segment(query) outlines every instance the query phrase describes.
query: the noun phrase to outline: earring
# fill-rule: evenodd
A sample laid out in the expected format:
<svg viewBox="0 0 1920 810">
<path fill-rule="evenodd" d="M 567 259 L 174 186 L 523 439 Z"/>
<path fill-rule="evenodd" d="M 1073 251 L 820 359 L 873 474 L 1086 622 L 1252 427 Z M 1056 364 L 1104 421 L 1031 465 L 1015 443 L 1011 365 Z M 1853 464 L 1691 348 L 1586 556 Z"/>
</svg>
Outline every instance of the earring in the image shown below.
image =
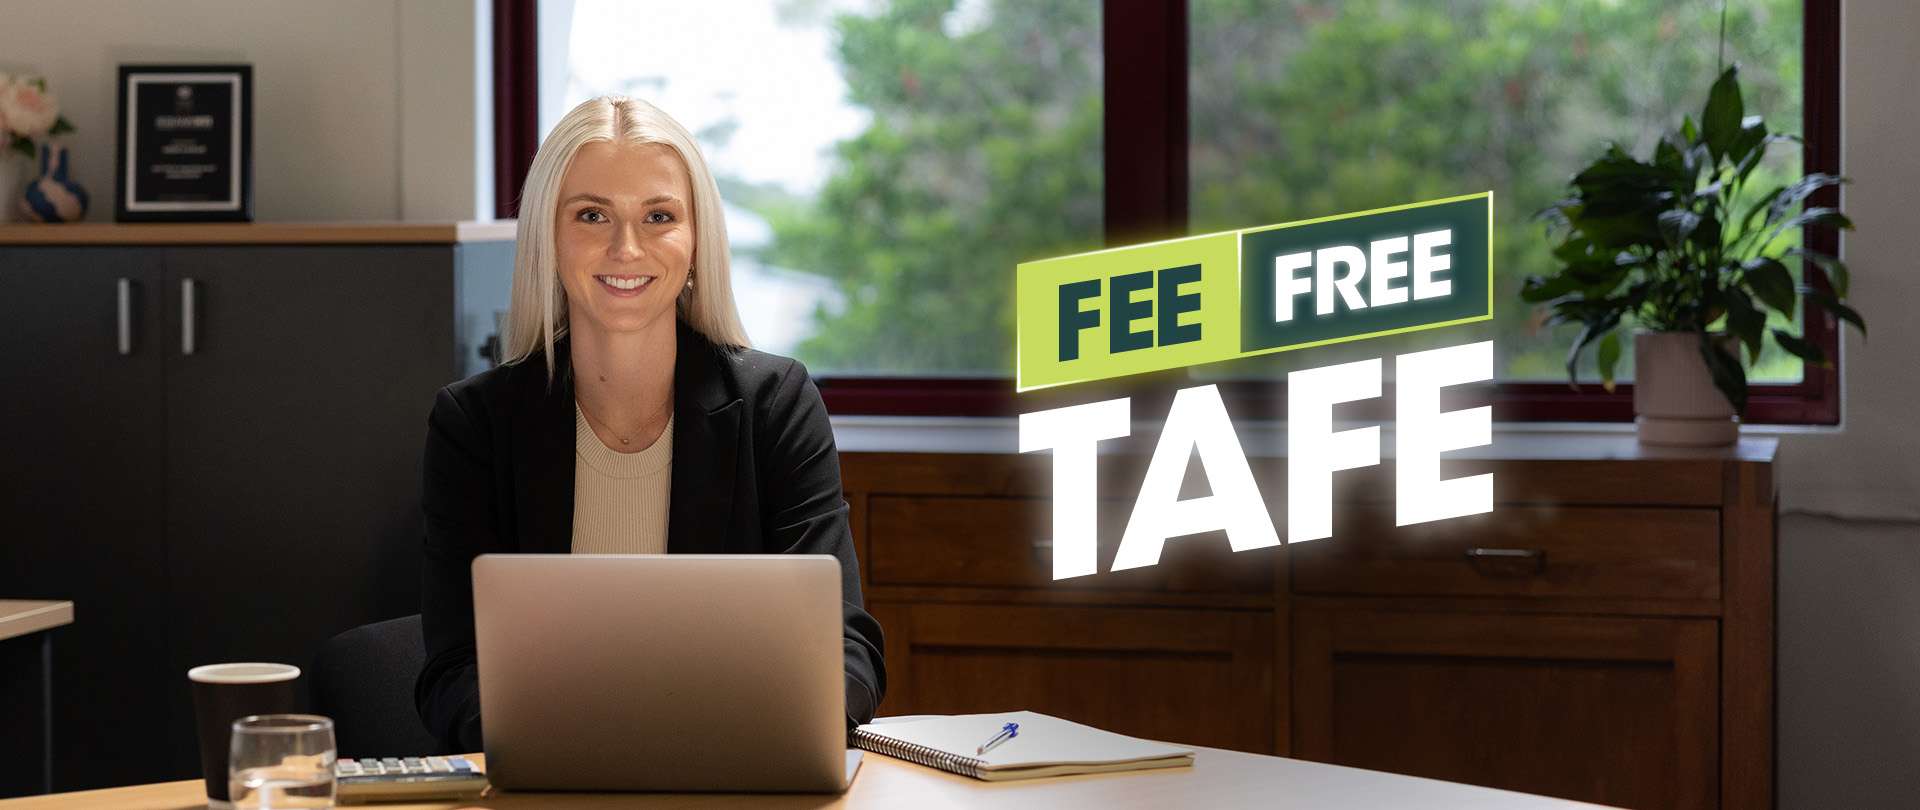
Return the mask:
<svg viewBox="0 0 1920 810">
<path fill-rule="evenodd" d="M 689 276 L 684 287 L 689 290 L 693 289 L 694 285 L 693 271 L 690 267 L 689 272 Z"/>
</svg>

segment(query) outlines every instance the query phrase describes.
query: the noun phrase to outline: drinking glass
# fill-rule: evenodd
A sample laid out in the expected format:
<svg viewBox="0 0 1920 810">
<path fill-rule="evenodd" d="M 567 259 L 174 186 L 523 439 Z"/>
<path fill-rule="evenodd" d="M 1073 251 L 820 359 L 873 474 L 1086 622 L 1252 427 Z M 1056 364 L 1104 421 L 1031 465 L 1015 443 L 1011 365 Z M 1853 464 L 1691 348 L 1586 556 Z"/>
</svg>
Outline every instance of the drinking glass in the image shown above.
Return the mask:
<svg viewBox="0 0 1920 810">
<path fill-rule="evenodd" d="M 229 796 L 233 807 L 248 810 L 280 810 L 284 808 L 330 808 L 334 806 L 336 748 L 333 722 L 327 717 L 303 714 L 275 714 L 246 716 L 233 722 L 229 766 Z"/>
</svg>

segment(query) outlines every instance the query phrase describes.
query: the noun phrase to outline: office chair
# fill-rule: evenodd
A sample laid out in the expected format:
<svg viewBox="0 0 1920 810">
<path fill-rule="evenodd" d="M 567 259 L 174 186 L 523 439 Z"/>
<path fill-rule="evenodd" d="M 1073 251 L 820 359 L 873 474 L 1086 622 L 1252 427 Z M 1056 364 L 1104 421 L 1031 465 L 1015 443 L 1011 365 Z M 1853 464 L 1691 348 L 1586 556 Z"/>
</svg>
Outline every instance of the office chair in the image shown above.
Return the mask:
<svg viewBox="0 0 1920 810">
<path fill-rule="evenodd" d="M 414 681 L 426 662 L 420 614 L 364 625 L 339 634 L 324 644 L 316 658 L 310 681 L 315 709 L 334 720 L 338 755 L 344 758 L 421 756 L 446 753 L 420 721 L 414 698 Z"/>
</svg>

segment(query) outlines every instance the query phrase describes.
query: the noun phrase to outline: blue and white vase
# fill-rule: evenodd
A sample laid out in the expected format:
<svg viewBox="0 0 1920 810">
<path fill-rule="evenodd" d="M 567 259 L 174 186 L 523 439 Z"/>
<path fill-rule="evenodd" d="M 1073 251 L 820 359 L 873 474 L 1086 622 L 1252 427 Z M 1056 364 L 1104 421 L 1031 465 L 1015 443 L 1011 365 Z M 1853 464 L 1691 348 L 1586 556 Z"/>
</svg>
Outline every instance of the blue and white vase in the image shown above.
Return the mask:
<svg viewBox="0 0 1920 810">
<path fill-rule="evenodd" d="M 89 200 L 87 192 L 69 177 L 70 152 L 66 146 L 49 142 L 39 146 L 39 176 L 28 183 L 19 200 L 18 210 L 29 220 L 50 223 L 65 222 L 77 222 L 84 216 Z"/>
</svg>

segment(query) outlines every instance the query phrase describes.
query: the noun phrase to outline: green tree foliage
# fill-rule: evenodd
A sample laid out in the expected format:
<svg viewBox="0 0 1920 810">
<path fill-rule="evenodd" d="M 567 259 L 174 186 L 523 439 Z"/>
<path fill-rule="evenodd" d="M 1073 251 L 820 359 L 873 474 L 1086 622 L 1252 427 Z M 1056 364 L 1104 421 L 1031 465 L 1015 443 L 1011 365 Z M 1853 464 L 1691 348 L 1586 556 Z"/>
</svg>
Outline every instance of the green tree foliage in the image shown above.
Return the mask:
<svg viewBox="0 0 1920 810">
<path fill-rule="evenodd" d="M 1098 247 L 1102 237 L 1100 30 L 1096 3 L 1008 2 L 995 5 L 988 23 L 972 31 L 948 33 L 951 0 L 897 0 L 874 17 L 840 16 L 836 22 L 851 101 L 873 113 L 866 131 L 836 146 L 838 168 L 811 205 L 766 213 L 775 235 L 761 257 L 770 263 L 820 273 L 836 281 L 845 297 L 843 307 L 815 312 L 819 327 L 798 354 L 817 369 L 1010 373 L 1012 366 L 1012 277 L 1018 261 Z"/>
<path fill-rule="evenodd" d="M 1496 200 L 1497 344 L 1507 376 L 1548 377 L 1559 371 L 1569 335 L 1555 333 L 1516 297 L 1521 279 L 1553 268 L 1550 241 L 1531 215 L 1559 197 L 1571 173 L 1601 153 L 1609 140 L 1642 151 L 1697 101 L 1716 75 L 1720 4 L 1709 0 L 1190 0 L 1190 153 L 1192 232 L 1218 231 L 1492 189 Z M 1017 262 L 1098 247 L 1102 240 L 1101 53 L 1098 2 L 994 0 L 976 26 L 955 27 L 953 0 L 894 0 L 871 15 L 838 15 L 839 51 L 852 102 L 873 113 L 866 131 L 836 146 L 836 170 L 817 199 L 763 210 L 775 233 L 759 257 L 772 264 L 823 274 L 839 286 L 845 305 L 814 312 L 818 328 L 798 353 L 821 370 L 1009 372 L 1012 363 L 1011 280 Z M 1790 129 L 1800 120 L 1799 0 L 1734 2 L 1727 15 L 1727 61 L 1742 63 L 1749 108 Z M 1797 357 L 1763 357 L 1753 376 L 1798 378 Z M 1797 177 L 1799 156 L 1779 149 L 1760 172 Z"/>
</svg>

